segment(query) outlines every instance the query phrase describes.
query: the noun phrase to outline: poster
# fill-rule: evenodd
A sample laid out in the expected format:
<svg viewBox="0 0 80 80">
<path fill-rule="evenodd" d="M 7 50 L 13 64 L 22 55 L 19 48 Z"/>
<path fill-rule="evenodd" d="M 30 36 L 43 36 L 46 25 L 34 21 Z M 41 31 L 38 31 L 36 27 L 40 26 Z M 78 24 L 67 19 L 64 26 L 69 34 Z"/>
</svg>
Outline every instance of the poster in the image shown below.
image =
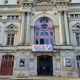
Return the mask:
<svg viewBox="0 0 80 80">
<path fill-rule="evenodd" d="M 66 67 L 72 67 L 72 59 L 70 58 L 66 58 L 65 62 L 66 60 Z"/>
<path fill-rule="evenodd" d="M 24 58 L 20 58 L 20 61 L 19 66 L 23 67 L 24 65 L 25 67 L 25 59 Z"/>
</svg>

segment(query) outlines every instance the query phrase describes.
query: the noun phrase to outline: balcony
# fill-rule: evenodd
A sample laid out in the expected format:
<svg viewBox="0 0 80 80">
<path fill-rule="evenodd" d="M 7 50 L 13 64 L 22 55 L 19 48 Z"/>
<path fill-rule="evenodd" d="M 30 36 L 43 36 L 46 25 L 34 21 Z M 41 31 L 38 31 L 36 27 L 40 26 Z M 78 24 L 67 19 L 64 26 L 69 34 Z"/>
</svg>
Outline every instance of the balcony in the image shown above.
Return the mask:
<svg viewBox="0 0 80 80">
<path fill-rule="evenodd" d="M 12 46 L 0 46 L 0 51 L 3 52 L 3 51 L 6 52 L 6 51 L 9 52 L 19 50 L 23 50 L 21 51 L 26 50 L 26 51 L 29 50 L 35 52 L 51 52 L 61 50 L 73 50 L 74 48 L 72 45 L 49 45 L 51 44 L 44 45 L 38 45 L 34 44 L 29 46 L 28 45 L 24 45 Z M 75 48 L 75 49 L 76 49 L 77 48 Z"/>
<path fill-rule="evenodd" d="M 73 46 L 71 45 L 54 45 L 53 48 L 54 51 L 55 49 L 58 50 L 72 50 L 73 48 Z"/>
<path fill-rule="evenodd" d="M 61 50 L 73 50 L 74 49 L 72 45 L 53 45 L 53 46 L 49 44 L 45 45 L 33 45 L 32 47 L 32 51 L 35 52 L 51 52 Z"/>
</svg>

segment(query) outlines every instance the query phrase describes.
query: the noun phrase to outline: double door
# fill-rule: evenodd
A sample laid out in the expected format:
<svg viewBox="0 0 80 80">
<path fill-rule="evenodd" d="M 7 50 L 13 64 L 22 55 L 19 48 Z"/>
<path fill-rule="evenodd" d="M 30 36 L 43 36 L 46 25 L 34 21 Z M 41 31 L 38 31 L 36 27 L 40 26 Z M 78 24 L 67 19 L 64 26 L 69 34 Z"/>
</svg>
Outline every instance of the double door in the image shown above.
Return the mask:
<svg viewBox="0 0 80 80">
<path fill-rule="evenodd" d="M 51 56 L 38 56 L 37 63 L 37 74 L 40 76 L 52 76 L 53 75 L 53 71 L 52 58 Z"/>
</svg>

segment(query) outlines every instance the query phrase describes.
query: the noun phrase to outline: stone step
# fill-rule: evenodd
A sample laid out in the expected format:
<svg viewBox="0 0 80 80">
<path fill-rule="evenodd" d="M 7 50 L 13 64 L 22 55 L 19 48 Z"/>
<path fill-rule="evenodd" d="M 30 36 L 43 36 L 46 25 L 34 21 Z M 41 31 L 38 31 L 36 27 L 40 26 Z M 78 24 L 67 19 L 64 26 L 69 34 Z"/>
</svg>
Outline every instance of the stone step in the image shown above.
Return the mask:
<svg viewBox="0 0 80 80">
<path fill-rule="evenodd" d="M 9 80 L 80 80 L 80 78 L 70 78 L 58 77 L 30 77 L 26 78 L 13 78 Z"/>
<path fill-rule="evenodd" d="M 68 77 L 64 78 L 66 77 L 56 77 L 46 76 L 42 76 L 38 77 L 40 76 L 31 77 L 21 78 L 17 78 L 6 76 L 0 76 L 0 80 L 80 80 L 80 78 L 76 78 Z"/>
<path fill-rule="evenodd" d="M 10 80 L 11 76 L 0 76 L 0 80 Z"/>
</svg>

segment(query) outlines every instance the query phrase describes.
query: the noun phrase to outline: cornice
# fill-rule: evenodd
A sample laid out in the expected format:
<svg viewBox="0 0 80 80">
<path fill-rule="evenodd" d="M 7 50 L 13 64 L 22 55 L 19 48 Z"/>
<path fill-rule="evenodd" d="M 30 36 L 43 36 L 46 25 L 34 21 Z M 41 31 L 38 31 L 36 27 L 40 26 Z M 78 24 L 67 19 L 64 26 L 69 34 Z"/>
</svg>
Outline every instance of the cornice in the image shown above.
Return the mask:
<svg viewBox="0 0 80 80">
<path fill-rule="evenodd" d="M 14 9 L 16 10 L 12 9 L 7 9 L 3 10 L 5 9 L 0 9 L 0 13 L 18 13 L 22 12 L 18 9 Z"/>
<path fill-rule="evenodd" d="M 68 8 L 68 10 L 66 11 L 71 12 L 80 12 L 80 8 Z"/>
<path fill-rule="evenodd" d="M 0 22 L 19 22 L 20 24 L 21 20 L 22 19 L 17 19 L 19 20 L 15 19 L 17 20 L 13 19 L 15 20 L 11 19 L 9 20 L 7 19 L 0 19 Z"/>
</svg>

